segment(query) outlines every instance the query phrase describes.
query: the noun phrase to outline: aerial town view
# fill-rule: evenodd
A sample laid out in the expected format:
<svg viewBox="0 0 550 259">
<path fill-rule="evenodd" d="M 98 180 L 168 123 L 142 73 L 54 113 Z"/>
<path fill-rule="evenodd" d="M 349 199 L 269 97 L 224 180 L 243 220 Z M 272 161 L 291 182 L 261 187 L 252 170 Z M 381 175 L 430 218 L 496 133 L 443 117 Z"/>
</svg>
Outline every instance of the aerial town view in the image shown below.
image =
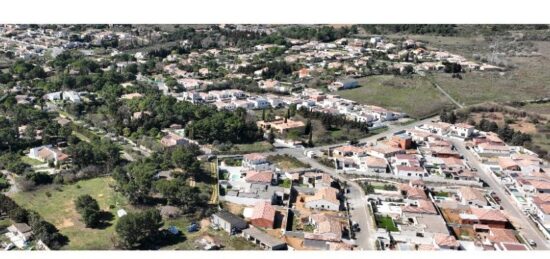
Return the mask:
<svg viewBox="0 0 550 259">
<path fill-rule="evenodd" d="M 550 26 L 545 24 L 498 25 L 430 24 L 206 24 L 0 24 L 0 255 L 14 251 L 43 250 L 297 250 L 443 251 L 447 250 L 488 251 L 550 250 L 550 43 Z"/>
</svg>

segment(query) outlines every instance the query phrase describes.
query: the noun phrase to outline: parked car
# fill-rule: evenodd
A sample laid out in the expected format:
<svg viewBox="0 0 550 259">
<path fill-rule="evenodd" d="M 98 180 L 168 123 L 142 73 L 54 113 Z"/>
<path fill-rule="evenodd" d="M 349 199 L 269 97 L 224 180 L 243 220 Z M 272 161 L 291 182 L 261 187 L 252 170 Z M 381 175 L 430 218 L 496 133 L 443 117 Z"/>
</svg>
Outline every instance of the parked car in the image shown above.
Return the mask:
<svg viewBox="0 0 550 259">
<path fill-rule="evenodd" d="M 535 247 L 537 246 L 537 244 L 534 240 L 530 239 L 529 238 L 528 242 L 530 246 Z"/>
</svg>

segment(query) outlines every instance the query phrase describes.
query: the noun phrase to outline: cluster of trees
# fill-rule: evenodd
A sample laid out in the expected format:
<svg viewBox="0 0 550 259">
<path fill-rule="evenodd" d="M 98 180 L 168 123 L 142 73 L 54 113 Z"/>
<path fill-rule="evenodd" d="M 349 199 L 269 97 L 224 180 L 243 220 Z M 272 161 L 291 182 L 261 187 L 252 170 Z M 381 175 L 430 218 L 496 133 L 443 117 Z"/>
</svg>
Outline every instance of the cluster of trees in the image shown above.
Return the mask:
<svg viewBox="0 0 550 259">
<path fill-rule="evenodd" d="M 202 143 L 212 143 L 216 141 L 223 143 L 230 142 L 234 144 L 243 143 L 250 143 L 261 139 L 261 133 L 258 129 L 254 121 L 247 120 L 246 114 L 246 110 L 241 108 L 233 112 L 221 111 L 213 113 L 209 116 L 198 119 L 187 125 L 186 128 L 187 134 L 189 138 L 194 139 Z"/>
<path fill-rule="evenodd" d="M 487 131 L 497 133 L 500 138 L 504 141 L 512 145 L 517 146 L 522 146 L 530 142 L 531 142 L 531 135 L 514 130 L 510 128 L 508 124 L 503 125 L 505 126 L 500 127 L 494 122 L 492 122 L 486 119 L 482 119 L 477 125 L 475 125 L 478 130 Z"/>
<path fill-rule="evenodd" d="M 121 162 L 120 153 L 120 147 L 108 140 L 95 138 L 90 141 L 90 143 L 82 141 L 68 147 L 67 150 L 68 154 L 72 157 L 73 164 L 78 168 L 83 168 L 92 165 L 105 167 L 104 168 L 108 171 L 113 168 Z"/>
<path fill-rule="evenodd" d="M 89 195 L 81 195 L 74 201 L 76 210 L 81 216 L 83 221 L 87 227 L 93 228 L 99 225 L 101 221 L 101 211 L 98 202 L 93 198 Z"/>
<path fill-rule="evenodd" d="M 458 32 L 456 26 L 452 24 L 382 24 L 380 25 L 361 25 L 366 31 L 372 34 L 402 33 L 411 34 L 433 34 L 437 35 L 450 36 L 454 35 Z"/>
<path fill-rule="evenodd" d="M 157 209 L 150 209 L 142 212 L 130 213 L 119 219 L 115 227 L 115 230 L 119 238 L 118 242 L 119 246 L 125 249 L 137 249 L 142 248 L 156 242 L 157 237 L 159 237 L 161 233 L 160 229 L 163 225 L 162 217 Z"/>
<path fill-rule="evenodd" d="M 368 132 L 368 123 L 364 122 L 356 121 L 357 120 L 352 121 L 348 120 L 345 116 L 341 115 L 336 115 L 322 112 L 312 111 L 303 107 L 298 110 L 298 114 L 299 114 L 305 118 L 320 120 L 323 125 L 327 130 L 331 130 L 334 127 L 342 127 L 346 126 L 352 128 L 356 128 L 366 133 Z"/>
<path fill-rule="evenodd" d="M 473 120 L 469 120 L 468 123 L 475 126 L 479 130 L 489 132 L 497 133 L 500 138 L 507 143 L 511 145 L 519 146 L 523 146 L 527 145 L 531 143 L 531 135 L 514 130 L 509 127 L 508 123 L 506 123 L 502 126 L 499 126 L 496 122 L 488 120 L 484 118 L 477 124 Z M 454 124 L 455 123 L 465 121 L 468 115 L 461 112 L 449 111 L 443 110 L 440 114 L 441 121 Z"/>
<path fill-rule="evenodd" d="M 33 236 L 35 240 L 42 240 L 50 249 L 59 249 L 68 242 L 68 238 L 59 233 L 58 229 L 53 225 L 45 220 L 37 213 L 33 211 L 29 211 L 21 207 L 9 197 L 2 194 L 0 194 L 0 215 L 7 215 L 12 220 L 18 223 L 25 223 L 29 225 L 33 232 Z"/>
<path fill-rule="evenodd" d="M 129 163 L 124 167 L 118 167 L 113 170 L 113 177 L 117 183 L 117 189 L 121 191 L 128 199 L 132 204 L 141 205 L 148 205 L 165 204 L 178 207 L 183 213 L 188 214 L 204 215 L 210 211 L 207 202 L 209 199 L 209 195 L 208 191 L 202 193 L 200 188 L 188 186 L 187 179 L 192 176 L 193 179 L 204 178 L 200 164 L 196 157 L 201 154 L 198 146 L 191 145 L 187 147 L 176 147 L 161 154 L 157 153 L 153 154 L 150 158 Z M 172 179 L 164 179 L 156 176 L 161 171 L 166 171 L 170 169 Z"/>
<path fill-rule="evenodd" d="M 45 78 L 47 75 L 43 68 L 41 66 L 30 63 L 25 62 L 24 60 L 18 59 L 10 68 L 10 73 L 13 75 L 17 76 L 18 79 L 26 79 Z"/>
<path fill-rule="evenodd" d="M 463 69 L 461 65 L 457 63 L 453 63 L 446 61 L 445 61 L 441 63 L 445 66 L 444 67 L 443 71 L 446 73 L 459 73 L 463 72 Z"/>
<path fill-rule="evenodd" d="M 300 26 L 294 26 L 286 28 L 279 30 L 280 34 L 285 37 L 297 39 L 316 40 L 323 42 L 328 42 L 355 34 L 357 34 L 357 26 L 354 25 L 350 27 L 344 26 L 339 28 L 335 28 L 331 26 L 312 27 Z"/>
</svg>

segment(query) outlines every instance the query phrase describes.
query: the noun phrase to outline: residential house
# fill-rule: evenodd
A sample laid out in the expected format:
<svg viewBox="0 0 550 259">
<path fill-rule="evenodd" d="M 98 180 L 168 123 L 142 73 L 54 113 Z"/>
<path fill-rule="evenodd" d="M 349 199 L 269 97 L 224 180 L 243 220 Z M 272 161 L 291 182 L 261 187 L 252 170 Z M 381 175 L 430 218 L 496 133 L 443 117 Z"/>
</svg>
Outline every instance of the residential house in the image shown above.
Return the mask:
<svg viewBox="0 0 550 259">
<path fill-rule="evenodd" d="M 398 154 L 405 154 L 405 150 L 398 148 L 392 147 L 384 144 L 380 144 L 375 146 L 367 148 L 367 154 L 375 157 L 382 158 L 388 158 L 394 156 Z"/>
<path fill-rule="evenodd" d="M 265 156 L 261 154 L 257 153 L 251 153 L 243 156 L 242 166 L 245 168 L 253 170 L 265 170 L 270 169 L 270 165 Z"/>
<path fill-rule="evenodd" d="M 539 219 L 541 223 L 546 227 L 544 228 L 550 229 L 550 193 L 541 193 L 534 195 L 531 199 L 535 213 Z"/>
<path fill-rule="evenodd" d="M 471 224 L 469 225 L 478 224 L 482 224 L 487 225 L 493 228 L 506 228 L 509 224 L 509 222 L 505 215 L 499 210 L 487 208 L 470 207 L 469 211 L 459 214 L 461 224 Z"/>
<path fill-rule="evenodd" d="M 30 226 L 25 223 L 15 223 L 7 228 L 8 232 L 13 236 L 13 239 L 22 240 L 20 241 L 26 242 L 30 240 L 33 234 L 33 232 Z"/>
<path fill-rule="evenodd" d="M 31 158 L 36 159 L 40 161 L 45 162 L 53 161 L 54 164 L 58 165 L 63 162 L 67 160 L 69 157 L 68 155 L 62 152 L 59 148 L 53 147 L 51 146 L 53 145 L 45 145 L 43 146 L 37 147 L 30 149 L 29 155 L 27 155 Z"/>
<path fill-rule="evenodd" d="M 345 145 L 347 146 L 342 146 L 334 148 L 332 151 L 333 156 L 336 157 L 345 157 L 352 156 L 356 157 L 365 156 L 367 152 L 367 150 L 365 147 L 361 147 L 349 145 Z"/>
<path fill-rule="evenodd" d="M 339 211 L 340 209 L 340 202 L 338 198 L 338 192 L 335 188 L 329 187 L 323 187 L 318 189 L 317 189 L 314 195 L 306 197 L 305 202 L 305 206 L 306 208 L 326 210 Z"/>
<path fill-rule="evenodd" d="M 394 172 L 397 176 L 408 179 L 409 178 L 417 178 L 428 177 L 429 175 L 423 167 L 417 166 L 398 165 L 397 167 L 396 165 Z"/>
<path fill-rule="evenodd" d="M 242 234 L 245 239 L 257 244 L 261 247 L 267 250 L 286 250 L 287 246 L 285 242 L 280 239 L 276 238 L 261 230 L 255 227 L 251 226 L 251 227 L 242 231 Z"/>
<path fill-rule="evenodd" d="M 365 156 L 367 157 L 362 157 L 358 158 L 358 161 L 359 169 L 363 171 L 366 171 L 370 173 L 386 173 L 388 168 L 388 164 L 386 160 L 387 159 L 370 156 Z"/>
<path fill-rule="evenodd" d="M 261 201 L 257 203 L 253 209 L 253 211 L 252 215 L 250 219 L 251 224 L 257 227 L 268 228 L 273 228 L 276 214 L 276 212 L 275 208 L 270 204 L 272 203 L 265 201 Z"/>
<path fill-rule="evenodd" d="M 273 180 L 273 172 L 271 171 L 247 171 L 246 174 L 245 181 L 249 183 L 264 184 L 270 184 Z"/>
<path fill-rule="evenodd" d="M 484 207 L 488 205 L 487 199 L 486 199 L 484 194 L 480 191 L 471 187 L 467 187 L 463 186 L 458 189 L 457 194 L 460 200 L 461 204 L 466 205 L 470 205 L 480 207 Z"/>
<path fill-rule="evenodd" d="M 211 223 L 216 226 L 224 230 L 228 233 L 232 235 L 240 232 L 248 227 L 247 222 L 243 219 L 227 211 L 223 210 L 215 213 L 211 216 Z"/>
<path fill-rule="evenodd" d="M 451 125 L 449 134 L 453 136 L 455 136 L 463 138 L 469 138 L 473 134 L 475 127 L 471 125 L 463 123 L 457 123 L 459 124 L 455 124 Z"/>
<path fill-rule="evenodd" d="M 172 132 L 168 132 L 168 134 L 163 137 L 160 141 L 160 142 L 165 148 L 172 147 L 179 145 L 184 145 L 186 142 L 185 138 L 179 135 Z"/>
</svg>

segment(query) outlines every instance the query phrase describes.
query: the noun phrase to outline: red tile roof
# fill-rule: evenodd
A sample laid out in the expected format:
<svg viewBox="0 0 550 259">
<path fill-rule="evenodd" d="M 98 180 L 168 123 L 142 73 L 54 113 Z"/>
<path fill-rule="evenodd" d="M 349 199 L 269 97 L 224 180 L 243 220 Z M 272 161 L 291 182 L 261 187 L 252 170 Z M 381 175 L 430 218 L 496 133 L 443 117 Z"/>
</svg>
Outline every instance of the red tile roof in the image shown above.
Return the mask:
<svg viewBox="0 0 550 259">
<path fill-rule="evenodd" d="M 263 219 L 271 221 L 274 221 L 276 211 L 274 207 L 268 202 L 264 201 L 261 201 L 256 204 L 253 210 L 252 217 L 251 215 L 251 220 L 258 219 Z"/>
<path fill-rule="evenodd" d="M 270 171 L 248 171 L 246 174 L 246 176 L 245 181 L 249 182 L 260 183 L 271 183 L 273 177 L 273 173 Z"/>
</svg>

